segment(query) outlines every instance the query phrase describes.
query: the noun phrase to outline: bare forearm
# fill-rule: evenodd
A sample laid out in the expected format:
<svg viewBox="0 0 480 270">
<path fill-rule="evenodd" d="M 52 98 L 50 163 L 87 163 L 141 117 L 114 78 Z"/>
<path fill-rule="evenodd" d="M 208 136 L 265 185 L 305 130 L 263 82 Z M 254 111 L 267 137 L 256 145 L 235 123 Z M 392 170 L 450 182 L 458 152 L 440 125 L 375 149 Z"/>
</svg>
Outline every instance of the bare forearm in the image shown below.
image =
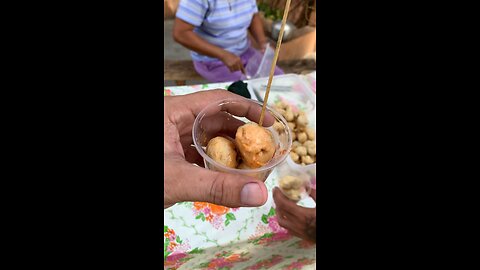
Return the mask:
<svg viewBox="0 0 480 270">
<path fill-rule="evenodd" d="M 226 51 L 221 48 L 210 43 L 201 38 L 197 34 L 192 31 L 186 31 L 179 33 L 174 36 L 175 40 L 176 41 L 187 48 L 200 54 L 212 57 L 219 59 L 222 59 Z"/>
<path fill-rule="evenodd" d="M 257 43 L 260 45 L 262 45 L 266 43 L 267 42 L 263 27 L 263 25 L 259 14 L 257 12 L 253 17 L 250 25 L 249 30 L 252 35 Z"/>
</svg>

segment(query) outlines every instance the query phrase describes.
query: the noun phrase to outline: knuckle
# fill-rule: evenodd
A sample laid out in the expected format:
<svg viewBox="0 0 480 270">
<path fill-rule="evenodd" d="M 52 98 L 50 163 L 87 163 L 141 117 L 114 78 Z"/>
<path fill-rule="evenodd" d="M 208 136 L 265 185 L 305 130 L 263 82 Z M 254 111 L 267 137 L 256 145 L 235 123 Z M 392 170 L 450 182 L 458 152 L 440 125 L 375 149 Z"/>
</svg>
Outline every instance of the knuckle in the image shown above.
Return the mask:
<svg viewBox="0 0 480 270">
<path fill-rule="evenodd" d="M 225 182 L 223 177 L 218 173 L 216 173 L 212 182 L 209 194 L 209 196 L 214 204 L 222 204 L 224 201 L 224 188 Z"/>
</svg>

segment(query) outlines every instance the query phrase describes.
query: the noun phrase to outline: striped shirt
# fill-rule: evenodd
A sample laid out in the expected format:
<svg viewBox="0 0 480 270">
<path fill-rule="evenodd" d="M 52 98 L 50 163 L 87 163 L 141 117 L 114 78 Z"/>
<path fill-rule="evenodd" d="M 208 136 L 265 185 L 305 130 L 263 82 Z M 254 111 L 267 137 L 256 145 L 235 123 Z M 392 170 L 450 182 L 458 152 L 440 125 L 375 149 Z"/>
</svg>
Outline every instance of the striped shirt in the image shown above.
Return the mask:
<svg viewBox="0 0 480 270">
<path fill-rule="evenodd" d="M 176 17 L 194 26 L 194 32 L 206 41 L 234 54 L 239 56 L 247 50 L 250 45 L 247 36 L 248 27 L 250 26 L 253 15 L 258 12 L 257 6 L 255 0 L 181 0 L 176 13 Z M 210 61 L 219 60 L 192 51 L 191 55 L 194 61 Z"/>
</svg>

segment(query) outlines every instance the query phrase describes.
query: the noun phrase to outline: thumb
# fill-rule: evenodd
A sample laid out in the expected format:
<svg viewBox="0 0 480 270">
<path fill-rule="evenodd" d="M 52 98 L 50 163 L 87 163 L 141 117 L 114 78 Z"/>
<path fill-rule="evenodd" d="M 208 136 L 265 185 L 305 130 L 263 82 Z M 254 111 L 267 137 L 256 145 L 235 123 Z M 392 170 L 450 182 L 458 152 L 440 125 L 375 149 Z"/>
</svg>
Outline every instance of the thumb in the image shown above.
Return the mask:
<svg viewBox="0 0 480 270">
<path fill-rule="evenodd" d="M 182 171 L 182 178 L 178 180 L 181 182 L 184 196 L 180 196 L 182 201 L 194 201 L 207 202 L 228 207 L 249 207 L 260 206 L 266 203 L 268 197 L 267 193 L 267 189 L 263 182 L 251 177 L 213 171 L 192 165 L 187 169 Z"/>
</svg>

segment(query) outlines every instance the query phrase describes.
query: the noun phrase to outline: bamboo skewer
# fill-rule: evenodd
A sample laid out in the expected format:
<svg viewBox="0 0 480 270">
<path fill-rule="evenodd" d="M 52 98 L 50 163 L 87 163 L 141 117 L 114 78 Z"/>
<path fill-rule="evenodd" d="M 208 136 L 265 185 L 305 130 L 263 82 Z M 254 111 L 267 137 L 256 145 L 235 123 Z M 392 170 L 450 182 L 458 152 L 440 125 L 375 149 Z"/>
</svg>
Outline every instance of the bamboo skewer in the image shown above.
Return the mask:
<svg viewBox="0 0 480 270">
<path fill-rule="evenodd" d="M 264 119 L 264 115 L 267 103 L 273 77 L 281 45 L 285 26 L 288 15 L 291 0 L 287 0 L 286 3 L 283 16 L 281 27 L 278 38 L 275 51 L 273 60 L 270 71 L 268 83 L 267 84 L 265 96 L 264 96 L 262 109 L 259 122 L 259 124 L 261 127 Z"/>
</svg>

